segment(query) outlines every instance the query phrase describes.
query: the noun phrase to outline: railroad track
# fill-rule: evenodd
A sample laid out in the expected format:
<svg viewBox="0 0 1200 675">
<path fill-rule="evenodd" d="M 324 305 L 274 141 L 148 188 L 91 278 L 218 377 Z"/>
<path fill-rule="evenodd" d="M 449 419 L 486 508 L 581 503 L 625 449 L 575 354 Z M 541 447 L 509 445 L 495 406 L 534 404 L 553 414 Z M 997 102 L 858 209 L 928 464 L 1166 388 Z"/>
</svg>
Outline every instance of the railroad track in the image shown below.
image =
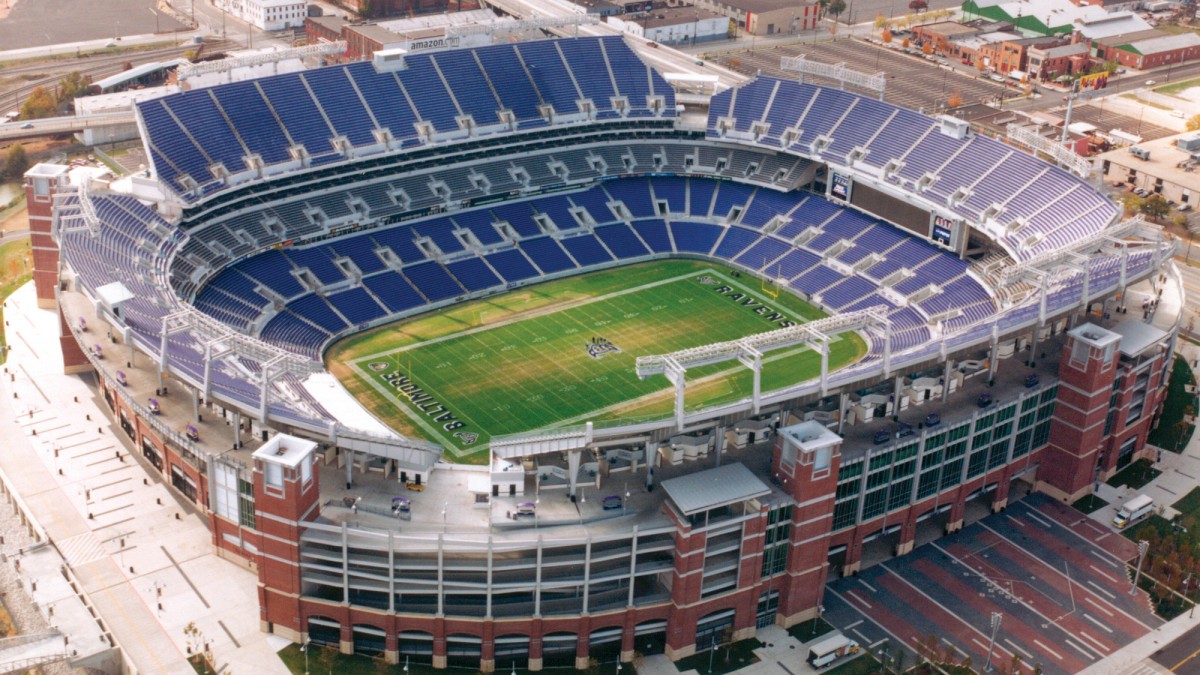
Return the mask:
<svg viewBox="0 0 1200 675">
<path fill-rule="evenodd" d="M 94 81 L 121 72 L 124 63 L 129 62 L 135 65 L 178 57 L 196 46 L 180 45 L 139 52 L 97 56 L 73 60 L 57 60 L 17 67 L 0 69 L 0 77 L 8 77 L 35 74 L 52 73 L 47 76 L 25 82 L 0 90 L 0 107 L 17 110 L 37 87 L 55 87 L 68 73 L 77 72 L 90 77 Z M 217 52 L 239 46 L 235 41 L 223 40 L 204 44 L 205 52 Z"/>
</svg>

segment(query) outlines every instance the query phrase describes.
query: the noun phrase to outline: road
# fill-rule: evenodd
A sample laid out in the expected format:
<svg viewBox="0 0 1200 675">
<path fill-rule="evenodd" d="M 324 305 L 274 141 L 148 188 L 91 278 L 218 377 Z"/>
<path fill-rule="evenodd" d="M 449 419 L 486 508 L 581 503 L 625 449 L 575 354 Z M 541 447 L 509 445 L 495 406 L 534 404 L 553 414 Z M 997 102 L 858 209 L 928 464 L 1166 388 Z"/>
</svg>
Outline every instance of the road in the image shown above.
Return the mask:
<svg viewBox="0 0 1200 675">
<path fill-rule="evenodd" d="M 1200 626 L 1197 626 L 1181 636 L 1159 651 L 1152 655 L 1152 659 L 1159 664 L 1175 673 L 1200 673 Z"/>
</svg>

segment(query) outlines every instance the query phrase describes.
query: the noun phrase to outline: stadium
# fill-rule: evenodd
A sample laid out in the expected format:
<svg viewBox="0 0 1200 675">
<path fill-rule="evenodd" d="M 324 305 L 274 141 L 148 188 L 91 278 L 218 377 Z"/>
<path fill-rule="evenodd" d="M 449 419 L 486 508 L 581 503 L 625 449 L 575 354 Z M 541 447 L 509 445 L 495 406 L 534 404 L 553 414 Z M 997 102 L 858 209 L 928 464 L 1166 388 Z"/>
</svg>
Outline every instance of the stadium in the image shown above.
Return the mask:
<svg viewBox="0 0 1200 675">
<path fill-rule="evenodd" d="M 40 164 L 27 175 L 38 301 L 60 309 L 67 368 L 95 372 L 113 416 L 152 469 L 208 514 L 214 548 L 258 573 L 261 629 L 299 642 L 441 668 L 579 668 L 661 652 L 675 659 L 768 625 L 790 626 L 820 614 L 825 580 L 855 573 L 873 546 L 903 556 L 924 531 L 948 532 L 1032 489 L 1069 502 L 1143 453 L 1163 397 L 1179 319 L 1152 320 L 1158 296 L 1173 283 L 1174 240 L 1121 210 L 1084 179 L 946 116 L 932 117 L 837 87 L 760 76 L 700 100 L 683 96 L 621 36 L 564 38 L 406 54 L 200 88 L 139 103 L 137 117 L 150 167 L 113 184 L 72 177 L 66 167 Z M 1142 320 L 1125 310 L 1141 299 Z"/>
</svg>

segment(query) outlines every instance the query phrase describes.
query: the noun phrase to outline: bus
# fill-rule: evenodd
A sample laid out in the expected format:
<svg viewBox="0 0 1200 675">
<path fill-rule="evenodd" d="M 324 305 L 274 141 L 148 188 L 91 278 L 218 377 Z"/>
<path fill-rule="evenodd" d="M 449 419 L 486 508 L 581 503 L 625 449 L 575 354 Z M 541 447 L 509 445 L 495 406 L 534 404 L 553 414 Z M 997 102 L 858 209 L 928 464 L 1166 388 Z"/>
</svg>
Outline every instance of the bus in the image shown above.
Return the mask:
<svg viewBox="0 0 1200 675">
<path fill-rule="evenodd" d="M 807 661 L 814 668 L 822 668 L 831 664 L 840 658 L 855 654 L 861 649 L 857 642 L 842 635 L 838 635 L 824 640 L 811 647 Z"/>
</svg>

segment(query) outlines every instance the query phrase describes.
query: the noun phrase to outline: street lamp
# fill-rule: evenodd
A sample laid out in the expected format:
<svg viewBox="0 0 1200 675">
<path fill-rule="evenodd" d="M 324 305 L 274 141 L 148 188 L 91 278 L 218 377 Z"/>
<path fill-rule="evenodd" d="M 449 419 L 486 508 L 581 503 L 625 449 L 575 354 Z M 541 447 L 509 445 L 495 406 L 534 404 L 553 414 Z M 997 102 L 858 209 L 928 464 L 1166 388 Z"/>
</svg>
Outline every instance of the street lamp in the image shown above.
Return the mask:
<svg viewBox="0 0 1200 675">
<path fill-rule="evenodd" d="M 1143 540 L 1139 540 L 1138 545 L 1138 562 L 1134 580 L 1129 593 L 1131 595 L 1135 595 L 1137 590 L 1139 580 L 1143 562 L 1149 545 L 1147 541 Z"/>
<path fill-rule="evenodd" d="M 310 638 L 306 637 L 301 647 L 302 654 L 304 652 L 305 662 L 305 675 L 309 675 L 308 647 L 311 642 Z"/>
<path fill-rule="evenodd" d="M 709 675 L 711 675 L 713 671 L 713 659 L 717 646 L 718 637 L 715 632 L 712 637 L 712 646 L 710 652 L 710 657 L 708 667 L 708 671 Z"/>
<path fill-rule="evenodd" d="M 815 612 L 812 628 L 811 635 L 815 637 L 815 632 L 817 625 L 817 623 L 821 616 L 824 610 L 823 604 L 816 607 L 816 614 Z"/>
<path fill-rule="evenodd" d="M 406 655 L 405 660 L 405 664 L 403 670 L 403 672 L 408 672 L 409 670 L 409 660 L 410 656 Z"/>
<path fill-rule="evenodd" d="M 1002 614 L 995 612 L 991 612 L 991 632 L 986 663 L 984 667 L 984 672 L 989 672 L 993 651 L 996 634 L 1002 622 Z"/>
</svg>

